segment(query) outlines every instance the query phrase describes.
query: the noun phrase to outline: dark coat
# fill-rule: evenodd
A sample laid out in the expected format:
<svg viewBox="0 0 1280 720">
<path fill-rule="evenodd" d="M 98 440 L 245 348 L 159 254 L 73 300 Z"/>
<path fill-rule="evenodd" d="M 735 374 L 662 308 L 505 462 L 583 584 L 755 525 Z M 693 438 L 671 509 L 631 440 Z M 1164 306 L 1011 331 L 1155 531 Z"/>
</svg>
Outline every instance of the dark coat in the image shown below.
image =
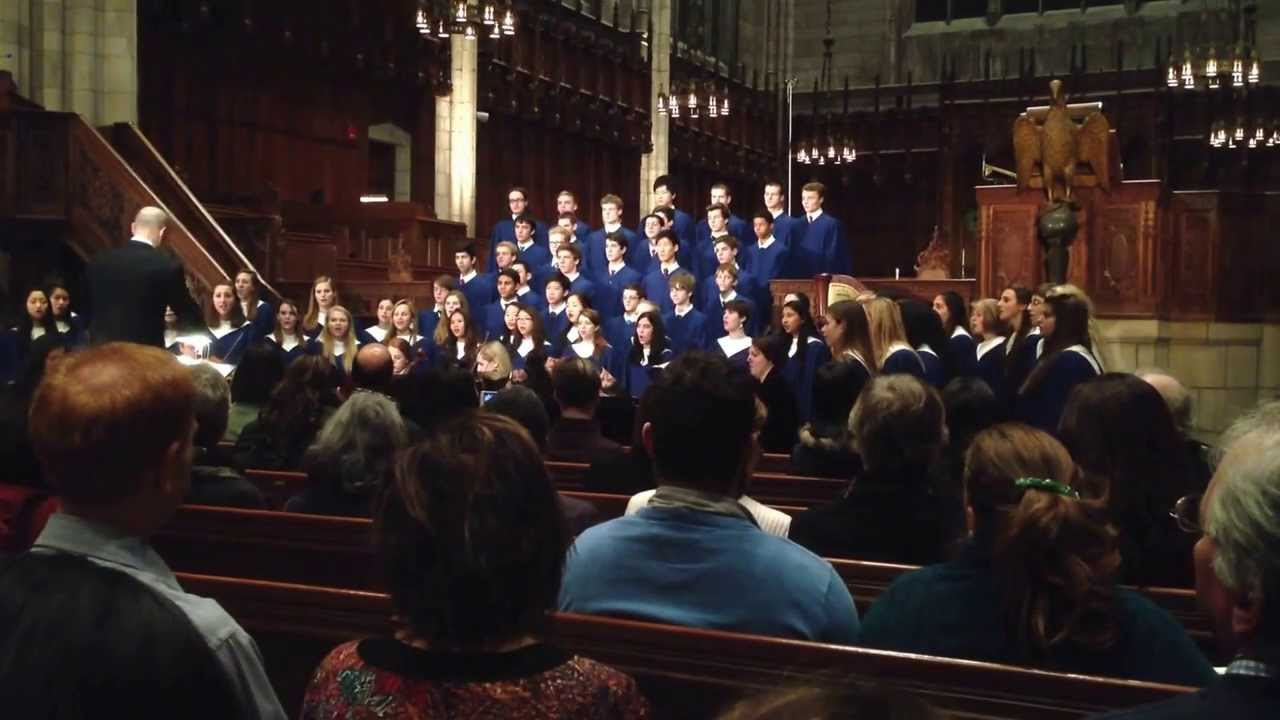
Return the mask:
<svg viewBox="0 0 1280 720">
<path fill-rule="evenodd" d="M 177 315 L 180 328 L 191 329 L 203 327 L 200 311 L 188 292 L 182 266 L 175 258 L 142 242 L 130 241 L 123 246 L 99 253 L 89 262 L 86 272 L 92 311 L 89 326 L 90 340 L 98 344 L 119 341 L 164 348 L 164 317 L 166 305 L 172 307 Z"/>
</svg>

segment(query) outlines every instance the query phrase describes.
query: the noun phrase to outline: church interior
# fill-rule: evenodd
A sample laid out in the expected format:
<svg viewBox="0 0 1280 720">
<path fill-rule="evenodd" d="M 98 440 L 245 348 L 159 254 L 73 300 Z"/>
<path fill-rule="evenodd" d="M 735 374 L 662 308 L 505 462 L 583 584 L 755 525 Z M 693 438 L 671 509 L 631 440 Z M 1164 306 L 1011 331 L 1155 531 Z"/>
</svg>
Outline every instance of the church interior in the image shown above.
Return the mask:
<svg viewBox="0 0 1280 720">
<path fill-rule="evenodd" d="M 635 248 L 661 184 L 695 223 L 713 211 L 718 186 L 749 233 L 769 185 L 783 188 L 782 217 L 803 226 L 802 188 L 820 187 L 822 212 L 839 220 L 847 264 L 766 278 L 752 308 L 772 307 L 755 328 L 779 327 L 792 293 L 805 293 L 818 319 L 842 298 L 872 294 L 930 302 L 951 292 L 970 304 L 1014 288 L 1072 285 L 1088 299 L 1093 352 L 1106 372 L 1165 371 L 1186 388 L 1186 437 L 1213 446 L 1253 406 L 1280 397 L 1280 216 L 1280 2 L 1261 0 L 8 0 L 0 3 L 0 324 L 22 327 L 29 290 L 56 276 L 79 314 L 93 317 L 87 269 L 94 255 L 125 244 L 141 207 L 160 207 L 168 217 L 163 250 L 176 257 L 197 300 L 246 271 L 268 305 L 295 298 L 300 316 L 323 277 L 340 290 L 351 323 L 380 322 L 380 300 L 401 298 L 413 309 L 443 308 L 438 277 L 459 274 L 455 256 L 473 247 L 481 273 L 498 246 L 496 226 L 513 221 L 508 194 L 519 189 L 543 245 L 567 189 L 583 229 L 608 228 L 600 200 L 612 196 Z M 564 647 L 633 675 L 659 717 L 711 717 L 746 694 L 785 687 L 825 687 L 831 715 L 803 706 L 749 717 L 882 717 L 853 713 L 856 677 L 890 683 L 955 718 L 1075 718 L 1170 698 L 1178 685 L 892 652 L 700 629 L 654 634 L 641 623 L 561 613 L 551 621 Z M 294 718 L 316 665 L 337 642 L 385 632 L 394 603 L 370 566 L 370 518 L 331 518 L 279 512 L 300 481 L 297 468 L 245 470 L 269 504 L 259 511 L 187 505 L 152 540 L 187 592 L 215 598 L 254 639 L 283 709 Z M 843 497 L 845 479 L 804 477 L 771 451 L 756 464 L 751 497 L 790 514 Z M 1215 665 L 1226 665 L 1193 589 L 1136 583 L 1138 594 L 1179 622 Z M 915 563 L 858 556 L 831 561 L 861 614 Z M 561 492 L 620 516 L 628 498 L 590 491 L 587 462 L 546 462 Z M 641 444 L 628 416 L 618 442 Z"/>
</svg>

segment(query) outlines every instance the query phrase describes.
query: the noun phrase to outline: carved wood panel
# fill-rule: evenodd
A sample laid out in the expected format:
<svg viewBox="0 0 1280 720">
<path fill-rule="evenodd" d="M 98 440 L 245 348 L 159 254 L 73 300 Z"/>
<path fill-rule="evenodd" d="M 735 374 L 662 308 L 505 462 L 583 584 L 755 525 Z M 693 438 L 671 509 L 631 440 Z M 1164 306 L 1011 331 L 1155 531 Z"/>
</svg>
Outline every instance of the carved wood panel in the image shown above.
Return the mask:
<svg viewBox="0 0 1280 720">
<path fill-rule="evenodd" d="M 1151 292 L 1148 273 L 1144 272 L 1144 265 L 1149 259 L 1145 246 L 1142 205 L 1117 205 L 1099 209 L 1093 225 L 1095 232 L 1087 243 L 1093 266 L 1087 276 L 1090 280 L 1084 287 L 1092 289 L 1091 295 L 1096 305 L 1101 311 L 1123 313 L 1138 312 L 1148 305 Z"/>
<path fill-rule="evenodd" d="M 984 271 L 980 275 L 980 294 L 984 297 L 993 297 L 1003 288 L 1013 284 L 1019 284 L 1032 287 L 1039 276 L 1040 252 L 1035 228 L 1036 206 L 1031 204 L 1016 205 L 990 205 L 983 208 L 980 233 L 980 250 Z"/>
<path fill-rule="evenodd" d="M 1178 226 L 1174 242 L 1172 279 L 1169 294 L 1174 310 L 1182 316 L 1210 316 L 1213 310 L 1214 272 L 1214 248 L 1217 231 L 1216 208 L 1188 208 L 1178 215 Z"/>
<path fill-rule="evenodd" d="M 21 181 L 16 184 L 15 214 L 30 216 L 63 217 L 66 211 L 67 155 L 66 133 L 70 116 L 47 113 L 18 113 L 13 116 L 16 130 L 15 147 L 17 167 L 22 168 Z"/>
</svg>

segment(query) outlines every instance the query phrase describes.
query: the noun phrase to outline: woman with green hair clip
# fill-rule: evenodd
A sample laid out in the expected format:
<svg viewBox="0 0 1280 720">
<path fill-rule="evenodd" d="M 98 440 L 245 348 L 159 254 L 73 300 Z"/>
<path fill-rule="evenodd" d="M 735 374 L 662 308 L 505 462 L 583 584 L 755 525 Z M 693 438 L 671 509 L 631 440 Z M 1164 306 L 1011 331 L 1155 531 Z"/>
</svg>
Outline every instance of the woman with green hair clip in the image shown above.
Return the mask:
<svg viewBox="0 0 1280 720">
<path fill-rule="evenodd" d="M 964 475 L 965 509 L 970 538 L 955 560 L 902 575 L 875 603 L 862 623 L 858 644 L 870 647 L 1144 681 L 1203 686 L 1213 678 L 1212 668 L 1179 622 L 1139 593 L 1114 584 L 1121 560 L 1101 502 L 1082 496 L 1077 488 L 1079 472 L 1063 445 L 1046 433 L 1022 424 L 998 424 L 976 435 L 967 454 Z"/>
</svg>

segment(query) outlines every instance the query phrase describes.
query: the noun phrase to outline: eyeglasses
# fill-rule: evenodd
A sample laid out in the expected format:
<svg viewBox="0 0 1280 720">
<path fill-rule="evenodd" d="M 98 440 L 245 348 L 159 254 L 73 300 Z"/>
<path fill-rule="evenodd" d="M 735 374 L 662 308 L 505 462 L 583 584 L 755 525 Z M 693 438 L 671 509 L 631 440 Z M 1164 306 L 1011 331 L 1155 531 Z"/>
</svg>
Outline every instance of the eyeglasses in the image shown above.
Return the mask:
<svg viewBox="0 0 1280 720">
<path fill-rule="evenodd" d="M 1200 523 L 1199 513 L 1202 498 L 1202 494 L 1192 494 L 1180 498 L 1169 513 L 1170 517 L 1174 519 L 1181 531 L 1191 534 L 1203 534 L 1203 529 Z"/>
</svg>

